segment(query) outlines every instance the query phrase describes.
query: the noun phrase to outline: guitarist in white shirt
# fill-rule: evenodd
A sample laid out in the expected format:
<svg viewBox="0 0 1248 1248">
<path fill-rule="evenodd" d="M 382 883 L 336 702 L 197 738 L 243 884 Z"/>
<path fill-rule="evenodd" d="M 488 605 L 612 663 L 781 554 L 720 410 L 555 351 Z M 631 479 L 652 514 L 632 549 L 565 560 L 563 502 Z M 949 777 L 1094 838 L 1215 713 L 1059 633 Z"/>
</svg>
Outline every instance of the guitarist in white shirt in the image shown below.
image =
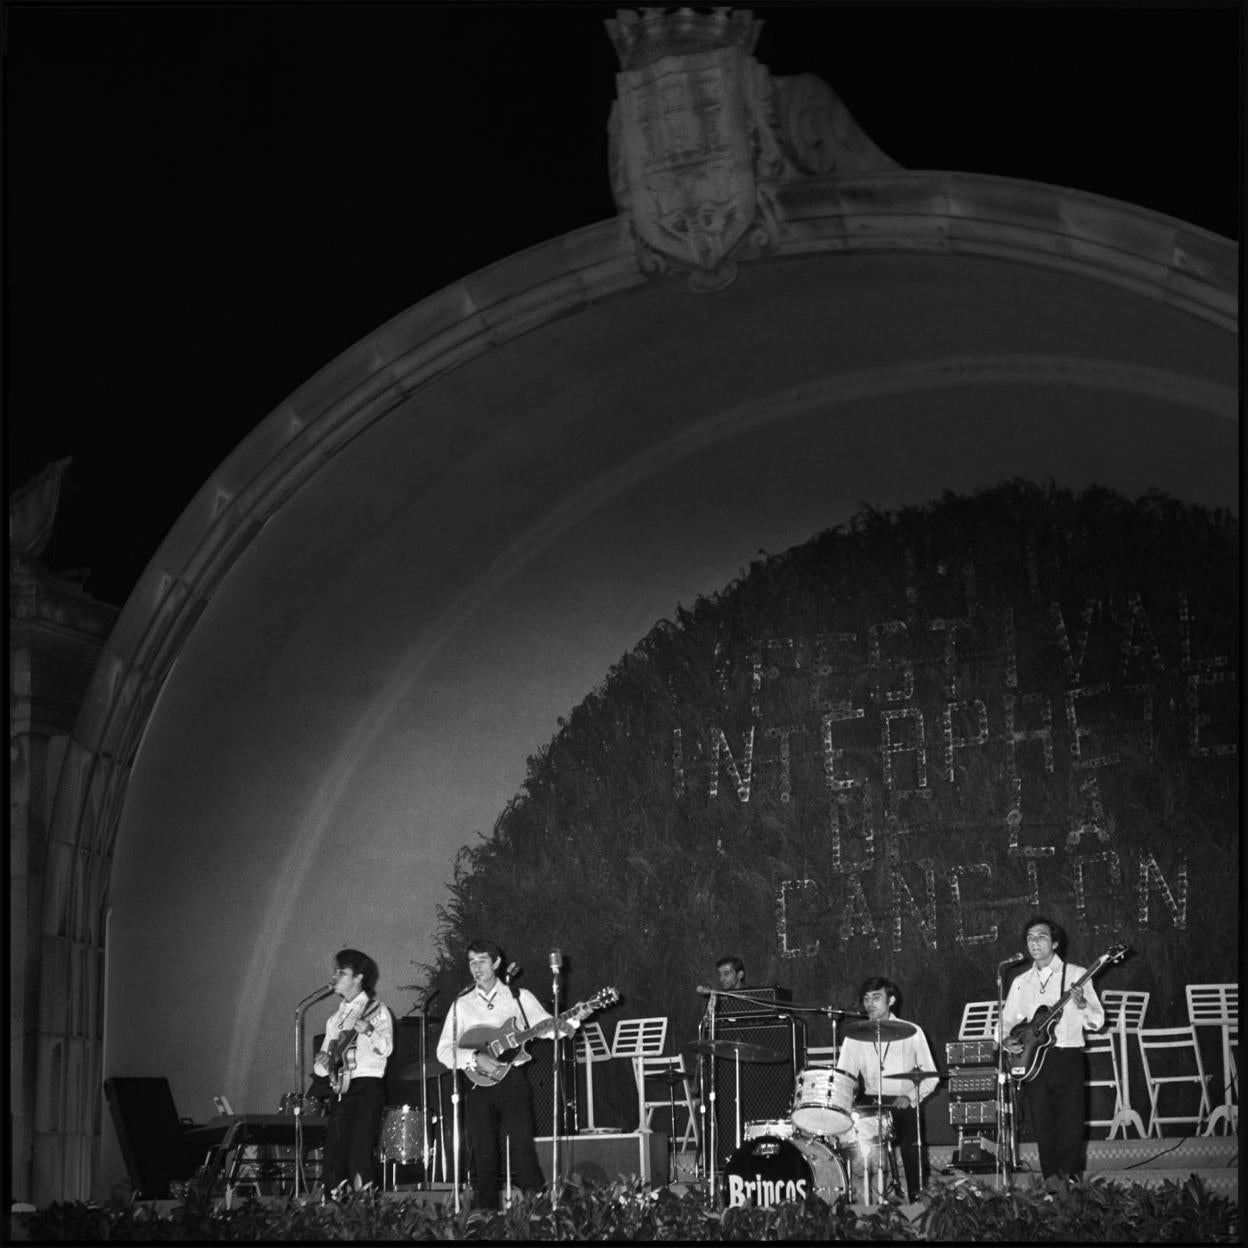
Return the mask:
<svg viewBox="0 0 1248 1248">
<path fill-rule="evenodd" d="M 436 1050 L 439 1061 L 449 1069 L 467 1071 L 470 1077 L 464 1098 L 466 1138 L 475 1169 L 475 1208 L 498 1209 L 501 1181 L 509 1159 L 513 1184 L 528 1194 L 542 1188 L 543 1178 L 534 1142 L 535 1131 L 530 1083 L 523 1067 L 532 1057 L 522 1048 L 510 1062 L 498 1060 L 489 1053 L 459 1046 L 458 1039 L 474 1027 L 502 1028 L 511 1024 L 524 1031 L 552 1018 L 528 989 L 517 989 L 497 977 L 504 960 L 501 949 L 492 941 L 475 939 L 467 946 L 468 966 L 473 982 L 448 1011 Z M 565 1036 L 580 1023 L 570 1018 L 559 1029 Z M 473 1076 L 499 1080 L 492 1085 L 471 1081 Z"/>
<path fill-rule="evenodd" d="M 1104 1025 L 1104 1012 L 1090 979 L 1080 987 L 1072 987 L 1086 972 L 1084 967 L 1064 962 L 1058 951 L 1066 950 L 1066 934 L 1061 926 L 1044 916 L 1034 916 L 1025 926 L 1025 943 L 1033 966 L 1015 977 L 1004 1001 L 1001 1025 L 1007 1055 L 1021 1055 L 1026 1043 L 1010 1034 L 1019 1024 L 1031 1022 L 1042 1005 L 1051 1010 L 1067 992 L 1070 998 L 1052 1028 L 1053 1044 L 1041 1054 L 1039 1070 L 1019 1086 L 1022 1108 L 1036 1136 L 1041 1169 L 1047 1186 L 1058 1185 L 1081 1174 L 1085 1110 L 1085 1085 L 1084 1031 L 1097 1031 Z"/>
<path fill-rule="evenodd" d="M 323 1162 L 323 1188 L 327 1194 L 347 1183 L 358 1189 L 377 1182 L 375 1154 L 385 1102 L 384 1077 L 387 1060 L 393 1049 L 393 1020 L 389 1009 L 375 996 L 379 969 L 372 958 L 356 949 L 342 949 L 334 957 L 333 985 L 342 1002 L 327 1023 L 324 1039 L 312 1065 L 316 1077 L 331 1080 L 337 1094 L 330 1101 Z"/>
</svg>

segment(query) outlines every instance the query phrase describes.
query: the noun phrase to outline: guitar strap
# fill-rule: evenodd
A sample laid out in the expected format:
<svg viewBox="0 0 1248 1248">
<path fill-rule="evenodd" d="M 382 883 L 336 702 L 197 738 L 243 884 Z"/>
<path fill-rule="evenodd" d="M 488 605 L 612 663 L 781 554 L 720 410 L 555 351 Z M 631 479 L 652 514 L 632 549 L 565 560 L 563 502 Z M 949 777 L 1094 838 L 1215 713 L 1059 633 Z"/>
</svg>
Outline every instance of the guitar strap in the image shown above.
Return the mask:
<svg viewBox="0 0 1248 1248">
<path fill-rule="evenodd" d="M 519 1010 L 524 1029 L 529 1030 L 529 1024 L 518 989 L 509 982 L 508 987 L 511 992 Z"/>
</svg>

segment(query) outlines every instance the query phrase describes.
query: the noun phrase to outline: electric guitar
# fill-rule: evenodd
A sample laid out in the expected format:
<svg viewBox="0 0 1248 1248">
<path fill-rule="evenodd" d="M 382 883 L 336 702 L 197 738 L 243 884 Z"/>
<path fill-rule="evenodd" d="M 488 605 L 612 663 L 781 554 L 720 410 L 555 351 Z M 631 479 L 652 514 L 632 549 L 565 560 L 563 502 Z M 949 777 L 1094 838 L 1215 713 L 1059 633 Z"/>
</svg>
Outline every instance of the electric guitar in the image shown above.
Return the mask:
<svg viewBox="0 0 1248 1248">
<path fill-rule="evenodd" d="M 1039 1072 L 1048 1051 L 1054 1043 L 1056 1023 L 1074 993 L 1106 966 L 1121 961 L 1129 951 L 1127 946 L 1119 944 L 1113 947 L 1093 963 L 1064 993 L 1054 1006 L 1040 1005 L 1031 1019 L 1020 1023 L 1011 1029 L 1008 1038 L 1021 1042 L 1022 1050 L 1016 1053 L 1007 1052 L 1008 1072 L 1011 1078 L 1019 1083 L 1029 1082 Z"/>
<path fill-rule="evenodd" d="M 368 1018 L 380 1008 L 380 999 L 374 999 L 357 1018 L 347 1017 L 339 1034 L 326 1044 L 320 1057 L 327 1070 L 327 1076 L 332 1092 L 341 1097 L 348 1090 L 355 1062 L 354 1049 L 360 1033 L 355 1030 L 355 1023 Z"/>
<path fill-rule="evenodd" d="M 483 1024 L 469 1028 L 459 1038 L 459 1047 L 474 1050 L 507 1064 L 499 1075 L 493 1077 L 480 1070 L 465 1069 L 465 1073 L 476 1086 L 495 1086 L 510 1072 L 512 1062 L 523 1053 L 527 1056 L 525 1045 L 529 1040 L 547 1034 L 566 1021 L 583 1019 L 593 1012 L 615 1004 L 619 999 L 619 993 L 613 986 L 601 990 L 592 997 L 553 1018 L 547 1019 L 528 1029 L 518 1029 L 513 1019 L 511 1025 L 493 1027 Z"/>
</svg>

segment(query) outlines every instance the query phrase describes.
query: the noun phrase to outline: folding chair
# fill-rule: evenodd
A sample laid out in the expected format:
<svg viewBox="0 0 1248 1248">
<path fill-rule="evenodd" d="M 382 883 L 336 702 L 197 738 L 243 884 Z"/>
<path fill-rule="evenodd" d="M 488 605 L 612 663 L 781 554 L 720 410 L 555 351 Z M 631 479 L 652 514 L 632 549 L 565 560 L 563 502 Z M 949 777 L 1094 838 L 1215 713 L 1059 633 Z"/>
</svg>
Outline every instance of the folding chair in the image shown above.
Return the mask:
<svg viewBox="0 0 1248 1248">
<path fill-rule="evenodd" d="M 1238 1045 L 1238 984 L 1221 983 L 1217 984 L 1190 984 L 1186 986 L 1187 1005 L 1189 1022 L 1194 1026 L 1215 1026 L 1220 1028 L 1222 1096 L 1206 1122 L 1204 1134 L 1212 1134 L 1216 1125 L 1224 1121 L 1230 1134 L 1237 1134 L 1237 1074 L 1236 1053 Z"/>
<path fill-rule="evenodd" d="M 1162 1138 L 1161 1126 L 1171 1124 L 1189 1124 L 1199 1127 L 1209 1115 L 1211 1109 L 1205 1072 L 1194 1025 L 1181 1027 L 1157 1028 L 1140 1028 L 1137 1035 L 1150 1104 L 1149 1135 Z M 1166 1087 L 1194 1083 L 1200 1092 L 1196 1114 L 1162 1115 L 1159 1103 L 1160 1092 Z"/>
</svg>

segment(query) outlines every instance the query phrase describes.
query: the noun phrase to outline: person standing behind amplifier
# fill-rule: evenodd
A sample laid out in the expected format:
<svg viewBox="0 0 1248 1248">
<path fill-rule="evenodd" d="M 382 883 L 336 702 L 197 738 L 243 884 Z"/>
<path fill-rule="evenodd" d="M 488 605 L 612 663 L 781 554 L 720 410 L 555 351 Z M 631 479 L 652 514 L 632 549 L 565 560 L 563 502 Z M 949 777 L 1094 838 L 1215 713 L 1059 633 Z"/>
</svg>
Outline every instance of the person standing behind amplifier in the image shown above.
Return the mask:
<svg viewBox="0 0 1248 1248">
<path fill-rule="evenodd" d="M 1104 1011 L 1090 981 L 1074 991 L 1053 1028 L 1054 1043 L 1043 1056 L 1038 1072 L 1020 1087 L 1021 1107 L 1035 1133 L 1042 1173 L 1048 1186 L 1060 1186 L 1081 1173 L 1085 1109 L 1084 1030 L 1098 1031 L 1104 1024 Z M 1052 1007 L 1085 972 L 1084 967 L 1064 962 L 1058 951 L 1066 951 L 1066 935 L 1061 926 L 1044 916 L 1034 916 L 1025 926 L 1025 940 L 1032 967 L 1013 978 L 1003 1006 L 1001 1028 L 1007 1053 L 1017 1055 L 1023 1051 L 1023 1043 L 1009 1034 L 1017 1025 L 1031 1021 L 1040 1006 Z"/>
<path fill-rule="evenodd" d="M 877 1099 L 893 1111 L 891 1117 L 893 1136 L 901 1152 L 909 1200 L 914 1201 L 923 1184 L 922 1162 L 917 1135 L 916 1107 L 937 1089 L 937 1078 L 925 1079 L 916 1086 L 911 1080 L 892 1077 L 912 1070 L 935 1071 L 929 1044 L 921 1029 L 895 1016 L 892 1011 L 899 999 L 899 989 L 890 979 L 872 976 L 862 983 L 859 996 L 868 1021 L 853 1025 L 868 1034 L 874 1024 L 894 1023 L 909 1029 L 909 1034 L 897 1039 L 883 1038 L 879 1050 L 873 1040 L 853 1038 L 843 1040 L 837 1065 L 840 1070 L 862 1078 L 866 1108 Z"/>
<path fill-rule="evenodd" d="M 347 1086 L 330 1101 L 323 1165 L 323 1188 L 326 1193 L 336 1192 L 350 1182 L 357 1190 L 377 1182 L 375 1154 L 384 1106 L 384 1076 L 387 1060 L 393 1049 L 393 1020 L 389 1009 L 375 996 L 379 969 L 373 958 L 355 949 L 344 949 L 335 954 L 333 980 L 335 992 L 342 1001 L 327 1023 L 324 1039 L 313 1063 L 313 1073 L 320 1078 L 332 1077 Z"/>
</svg>

